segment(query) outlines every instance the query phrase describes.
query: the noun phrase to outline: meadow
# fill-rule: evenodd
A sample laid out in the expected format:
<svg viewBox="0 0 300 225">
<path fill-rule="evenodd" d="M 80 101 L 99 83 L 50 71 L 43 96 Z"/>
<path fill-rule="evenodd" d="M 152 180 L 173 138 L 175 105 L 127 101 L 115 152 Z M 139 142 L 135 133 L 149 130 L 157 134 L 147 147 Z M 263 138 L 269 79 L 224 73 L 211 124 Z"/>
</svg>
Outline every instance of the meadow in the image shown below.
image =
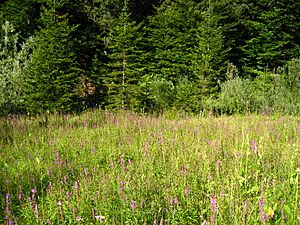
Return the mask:
<svg viewBox="0 0 300 225">
<path fill-rule="evenodd" d="M 42 116 L 35 118 L 14 116 L 9 119 L 0 119 L 0 224 L 134 224 L 203 224 L 207 225 L 226 224 L 300 224 L 299 176 L 300 172 L 300 117 L 284 116 L 269 116 L 257 115 L 208 117 L 176 116 L 160 116 L 140 115 L 128 112 L 115 113 L 100 111 L 93 111 L 78 115 L 52 115 L 48 117 Z"/>
</svg>

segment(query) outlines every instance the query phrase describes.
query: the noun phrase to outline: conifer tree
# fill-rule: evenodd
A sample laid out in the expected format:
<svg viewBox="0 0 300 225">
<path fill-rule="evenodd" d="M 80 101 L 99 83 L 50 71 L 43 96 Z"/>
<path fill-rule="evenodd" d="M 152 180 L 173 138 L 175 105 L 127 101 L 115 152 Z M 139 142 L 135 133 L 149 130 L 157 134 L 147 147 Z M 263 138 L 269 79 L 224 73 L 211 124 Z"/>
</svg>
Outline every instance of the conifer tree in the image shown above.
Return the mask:
<svg viewBox="0 0 300 225">
<path fill-rule="evenodd" d="M 183 0 L 175 1 L 167 0 L 157 9 L 157 13 L 150 19 L 149 24 L 146 30 L 148 38 L 147 43 L 149 52 L 147 56 L 147 73 L 153 76 L 169 80 L 176 84 L 179 78 L 187 77 L 191 78 L 192 72 L 190 69 L 192 57 L 192 50 L 196 43 L 195 36 L 193 32 L 200 17 L 199 11 L 196 10 L 194 0 Z"/>
<path fill-rule="evenodd" d="M 205 6 L 198 5 L 202 8 L 202 18 L 196 30 L 197 44 L 193 50 L 193 61 L 192 70 L 195 75 L 195 79 L 198 84 L 199 90 L 199 97 L 211 97 L 212 95 L 216 95 L 219 90 L 219 84 L 225 80 L 225 74 L 227 64 L 226 62 L 225 55 L 226 51 L 223 42 L 223 38 L 222 29 L 218 23 L 219 18 L 217 14 L 213 11 L 213 4 L 211 1 L 207 1 Z"/>
<path fill-rule="evenodd" d="M 59 8 L 63 5 L 65 1 L 60 1 L 55 0 L 51 1 L 47 1 L 47 8 L 44 8 L 41 18 L 42 26 L 34 38 L 34 45 L 29 63 L 26 67 L 26 105 L 29 111 L 33 111 L 36 112 L 46 110 L 52 111 L 56 110 L 63 111 L 74 109 L 80 106 L 78 96 L 76 89 L 78 85 L 78 77 L 81 72 L 76 61 L 76 56 L 73 51 L 73 46 L 72 33 L 75 31 L 76 27 L 69 25 L 67 15 L 58 15 L 57 10 Z"/>
<path fill-rule="evenodd" d="M 240 48 L 242 52 L 241 62 L 243 65 L 243 69 L 245 73 L 249 74 L 253 77 L 255 77 L 267 69 L 269 70 L 273 70 L 280 66 L 284 65 L 286 61 L 299 56 L 299 34 L 298 29 L 300 24 L 299 21 L 299 4 L 295 1 L 288 0 L 282 1 L 270 1 L 261 0 L 253 2 L 247 0 L 245 4 L 248 6 L 243 18 L 241 18 L 241 22 L 244 26 L 247 32 L 247 38 L 244 43 Z"/>
<path fill-rule="evenodd" d="M 141 25 L 137 25 L 135 22 L 130 20 L 130 14 L 128 8 L 127 0 L 125 0 L 123 9 L 118 19 L 116 20 L 109 36 L 108 53 L 107 52 L 109 60 L 107 65 L 108 67 L 108 72 L 103 81 L 107 89 L 109 107 L 114 108 L 119 108 L 123 109 L 126 108 L 135 109 L 139 104 L 139 98 L 140 91 L 138 85 L 142 70 L 139 59 L 141 52 L 139 49 L 139 43 L 142 38 L 141 33 L 139 33 Z"/>
</svg>

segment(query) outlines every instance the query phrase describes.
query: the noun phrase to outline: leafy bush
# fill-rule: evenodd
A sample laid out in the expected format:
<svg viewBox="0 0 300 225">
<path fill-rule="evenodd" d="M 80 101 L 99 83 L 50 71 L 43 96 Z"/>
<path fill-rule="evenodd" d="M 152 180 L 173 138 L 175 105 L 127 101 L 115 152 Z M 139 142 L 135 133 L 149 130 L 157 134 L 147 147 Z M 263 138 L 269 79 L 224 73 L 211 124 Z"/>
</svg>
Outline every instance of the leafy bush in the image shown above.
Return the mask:
<svg viewBox="0 0 300 225">
<path fill-rule="evenodd" d="M 23 69 L 27 59 L 28 51 L 30 40 L 23 44 L 20 51 L 17 50 L 18 37 L 12 25 L 7 21 L 3 24 L 2 28 L 4 32 L 4 36 L 2 40 L 0 40 L 0 115 L 5 115 L 16 112 L 20 110 L 22 103 L 23 77 Z"/>
<path fill-rule="evenodd" d="M 208 103 L 215 112 L 231 114 L 251 112 L 260 113 L 298 114 L 300 111 L 300 84 L 299 80 L 300 66 L 300 59 L 296 59 L 289 62 L 286 67 L 278 69 L 277 73 L 261 72 L 253 81 L 248 79 L 243 79 L 239 77 L 234 78 L 227 81 L 221 85 L 221 92 L 218 99 L 211 101 Z"/>
<path fill-rule="evenodd" d="M 257 97 L 255 93 L 255 87 L 251 80 L 239 78 L 238 76 L 237 78 L 227 81 L 221 85 L 221 94 L 217 100 L 213 100 L 208 104 L 212 104 L 215 111 L 222 113 L 232 114 L 237 113 L 254 112 L 257 108 Z"/>
</svg>

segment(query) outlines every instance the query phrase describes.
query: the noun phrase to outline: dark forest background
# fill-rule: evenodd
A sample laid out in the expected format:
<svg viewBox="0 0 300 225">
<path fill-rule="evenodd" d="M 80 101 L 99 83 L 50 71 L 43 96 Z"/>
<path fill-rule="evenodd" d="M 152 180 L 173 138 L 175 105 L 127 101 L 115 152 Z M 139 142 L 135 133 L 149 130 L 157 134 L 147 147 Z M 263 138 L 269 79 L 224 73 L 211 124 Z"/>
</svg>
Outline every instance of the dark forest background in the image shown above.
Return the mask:
<svg viewBox="0 0 300 225">
<path fill-rule="evenodd" d="M 210 112 L 231 114 L 248 112 L 263 113 L 296 114 L 300 112 L 300 30 L 300 1 L 294 0 L 136 0 L 0 0 L 0 116 L 15 113 L 75 112 L 93 108 L 115 110 L 122 109 L 143 112 L 161 113 L 167 110 L 178 110 L 190 113 Z"/>
</svg>

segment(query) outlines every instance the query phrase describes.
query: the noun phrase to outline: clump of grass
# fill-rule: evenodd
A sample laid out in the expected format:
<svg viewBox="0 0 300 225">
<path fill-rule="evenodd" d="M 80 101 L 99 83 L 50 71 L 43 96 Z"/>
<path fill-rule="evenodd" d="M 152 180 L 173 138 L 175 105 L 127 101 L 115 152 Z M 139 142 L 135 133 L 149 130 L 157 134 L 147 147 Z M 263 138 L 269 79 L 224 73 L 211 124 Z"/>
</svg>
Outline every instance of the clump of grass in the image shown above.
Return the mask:
<svg viewBox="0 0 300 225">
<path fill-rule="evenodd" d="M 1 208 L 0 215 L 3 224 L 155 224 L 280 224 L 297 224 L 300 220 L 299 214 L 300 132 L 300 117 L 266 117 L 253 115 L 228 117 L 180 117 L 176 118 L 154 117 L 125 112 L 117 113 L 94 111 L 81 115 L 48 115 L 48 119 L 41 118 L 33 119 L 25 117 L 2 121 L 9 130 L 9 138 L 1 142 L 0 175 Z"/>
</svg>

